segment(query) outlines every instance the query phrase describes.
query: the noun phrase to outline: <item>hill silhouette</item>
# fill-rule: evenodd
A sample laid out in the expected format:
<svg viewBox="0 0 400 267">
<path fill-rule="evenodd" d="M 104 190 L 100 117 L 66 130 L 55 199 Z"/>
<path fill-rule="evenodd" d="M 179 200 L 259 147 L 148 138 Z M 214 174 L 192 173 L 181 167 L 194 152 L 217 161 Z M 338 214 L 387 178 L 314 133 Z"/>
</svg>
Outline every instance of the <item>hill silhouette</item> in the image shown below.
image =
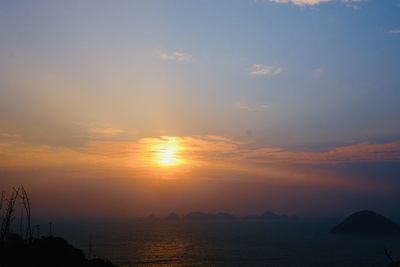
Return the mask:
<svg viewBox="0 0 400 267">
<path fill-rule="evenodd" d="M 0 266 L 5 267 L 24 267 L 28 266 L 33 267 L 72 267 L 116 267 L 110 261 L 102 259 L 87 259 L 82 251 L 72 246 L 65 240 L 63 238 L 50 236 L 40 238 L 36 238 L 29 240 L 25 240 L 17 234 L 9 234 L 6 239 L 0 242 Z"/>
<path fill-rule="evenodd" d="M 369 210 L 363 210 L 352 214 L 348 217 L 342 222 L 334 227 L 329 233 L 335 234 L 350 235 L 364 236 L 389 235 L 400 235 L 400 226 L 398 225 L 388 218 Z"/>
<path fill-rule="evenodd" d="M 165 218 L 168 220 L 179 220 L 180 218 L 178 214 L 171 212 L 173 213 L 171 213 Z"/>
<path fill-rule="evenodd" d="M 225 212 L 211 213 L 203 212 L 194 212 L 188 212 L 185 216 L 181 217 L 176 213 L 172 212 L 164 218 L 171 221 L 182 220 L 234 220 L 238 219 L 251 220 L 294 220 L 299 218 L 298 216 L 294 215 L 278 214 L 271 211 L 267 211 L 260 215 L 253 215 L 242 217 L 238 217 L 232 214 Z"/>
<path fill-rule="evenodd" d="M 184 216 L 183 219 L 188 220 L 232 220 L 237 218 L 233 215 L 228 213 L 223 212 L 215 213 L 211 213 L 195 212 L 191 212 Z"/>
<path fill-rule="evenodd" d="M 270 211 L 267 211 L 260 215 L 253 215 L 244 217 L 244 219 L 249 220 L 295 220 L 299 218 L 298 216 L 294 215 L 278 214 L 274 212 Z"/>
<path fill-rule="evenodd" d="M 38 238 L 34 238 L 31 223 L 31 206 L 30 199 L 24 187 L 21 185 L 12 190 L 8 198 L 2 192 L 0 196 L 0 267 L 51 267 L 55 266 L 62 267 L 115 267 L 110 261 L 101 259 L 87 259 L 82 251 L 74 247 L 62 238 L 52 236 L 51 229 L 49 236 Z M 21 208 L 20 227 L 20 233 L 26 232 L 24 237 L 23 237 L 11 231 L 16 208 Z M 25 220 L 25 224 L 21 223 Z"/>
<path fill-rule="evenodd" d="M 261 215 L 260 218 L 261 219 L 266 219 L 270 220 L 277 219 L 286 220 L 291 219 L 295 219 L 299 218 L 295 215 L 290 216 L 285 214 L 277 214 L 271 211 L 267 211 Z"/>
</svg>

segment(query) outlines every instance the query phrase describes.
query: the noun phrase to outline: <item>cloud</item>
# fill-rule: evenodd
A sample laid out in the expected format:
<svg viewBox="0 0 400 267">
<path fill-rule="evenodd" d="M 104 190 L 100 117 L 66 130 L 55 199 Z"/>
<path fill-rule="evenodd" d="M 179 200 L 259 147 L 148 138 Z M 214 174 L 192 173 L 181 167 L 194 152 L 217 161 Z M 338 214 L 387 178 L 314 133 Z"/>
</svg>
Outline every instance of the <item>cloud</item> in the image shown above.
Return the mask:
<svg viewBox="0 0 400 267">
<path fill-rule="evenodd" d="M 318 77 L 322 76 L 325 72 L 324 68 L 320 67 L 318 68 L 316 68 L 312 70 L 312 74 L 314 77 Z"/>
<path fill-rule="evenodd" d="M 209 155 L 212 159 L 214 155 L 221 159 L 221 155 L 226 155 L 233 153 L 244 143 L 220 136 L 184 136 L 180 137 L 166 136 L 160 137 L 148 137 L 130 141 L 108 140 L 94 140 L 87 142 L 83 147 L 63 147 L 37 144 L 21 141 L 19 142 L 9 139 L 0 140 L 0 166 L 49 166 L 86 165 L 99 164 L 103 167 L 118 165 L 119 166 L 132 167 L 133 161 L 135 167 L 143 167 L 154 160 L 155 147 L 172 140 L 178 144 L 181 148 L 179 152 L 183 157 L 189 161 L 199 160 L 207 162 Z"/>
<path fill-rule="evenodd" d="M 186 62 L 191 61 L 193 57 L 189 54 L 184 52 L 173 52 L 169 53 L 165 52 L 161 52 L 160 54 L 159 52 L 159 58 L 164 60 L 168 60 L 182 62 Z"/>
<path fill-rule="evenodd" d="M 12 133 L 1 133 L 0 136 L 1 137 L 9 139 L 19 139 L 22 137 L 18 134 Z"/>
<path fill-rule="evenodd" d="M 77 176 L 82 177 L 82 181 L 92 181 L 100 177 L 104 177 L 142 181 L 170 179 L 189 179 L 193 181 L 210 181 L 214 180 L 235 181 L 261 181 L 279 185 L 290 184 L 326 186 L 326 187 L 367 189 L 376 188 L 376 186 L 369 187 L 368 181 L 354 179 L 350 176 L 336 173 L 329 168 L 334 170 L 344 164 L 363 163 L 400 162 L 400 141 L 382 144 L 372 144 L 364 143 L 348 146 L 338 147 L 328 151 L 319 152 L 307 151 L 295 151 L 277 147 L 261 147 L 254 144 L 239 141 L 222 136 L 163 136 L 159 137 L 148 137 L 130 141 L 100 140 L 89 141 L 83 147 L 66 147 L 43 145 L 13 141 L 5 139 L 0 141 L 0 170 L 25 173 L 34 175 L 36 170 L 40 170 L 41 175 L 48 172 L 47 177 L 58 176 L 61 172 L 67 181 Z M 182 164 L 177 168 L 166 169 L 159 165 L 159 154 L 165 142 L 172 142 L 180 147 L 176 152 L 176 156 Z"/>
<path fill-rule="evenodd" d="M 281 74 L 283 72 L 283 68 L 279 66 L 274 67 L 261 64 L 254 64 L 250 69 L 250 73 L 251 75 L 264 76 L 273 76 Z"/>
<path fill-rule="evenodd" d="M 118 128 L 108 127 L 92 127 L 88 129 L 87 128 L 87 132 L 93 135 L 100 136 L 104 136 L 109 137 L 118 135 L 123 133 L 124 131 Z"/>
<path fill-rule="evenodd" d="M 84 134 L 83 135 L 82 137 L 91 139 L 102 138 L 109 138 L 119 136 L 125 133 L 126 132 L 122 129 L 115 127 L 110 126 L 110 124 L 106 123 L 90 123 L 79 121 L 73 123 L 78 127 L 79 127 L 80 132 Z"/>
<path fill-rule="evenodd" d="M 239 101 L 236 105 L 236 108 L 242 111 L 247 112 L 261 112 L 266 110 L 268 106 L 264 104 L 262 105 L 251 105 L 240 102 Z"/>
<path fill-rule="evenodd" d="M 336 0 L 338 1 L 332 0 L 270 0 L 270 2 L 278 4 L 293 4 L 299 6 L 311 6 L 318 5 L 323 3 L 332 2 L 337 2 L 337 1 L 342 3 L 349 7 L 356 8 L 358 8 L 360 3 L 367 2 L 367 0 Z"/>
<path fill-rule="evenodd" d="M 325 2 L 329 2 L 333 0 L 270 0 L 271 2 L 279 4 L 284 4 L 291 3 L 295 5 L 303 6 L 304 5 L 317 5 Z"/>
<path fill-rule="evenodd" d="M 160 137 L 149 137 L 131 141 L 97 140 L 88 142 L 85 146 L 77 148 L 66 148 L 26 143 L 5 139 L 0 142 L 0 166 L 26 166 L 49 165 L 88 164 L 101 163 L 103 167 L 108 165 L 131 166 L 134 161 L 136 167 L 151 163 L 156 152 L 153 148 L 172 140 L 180 145 L 179 156 L 192 163 L 218 164 L 222 162 L 226 163 L 230 162 L 236 166 L 249 164 L 290 165 L 346 164 L 357 163 L 400 162 L 400 141 L 380 144 L 361 143 L 352 145 L 337 147 L 327 151 L 295 151 L 277 147 L 262 147 L 221 136 L 185 136 L 179 137 L 164 136 Z"/>
<path fill-rule="evenodd" d="M 368 2 L 368 0 L 343 0 L 340 2 L 347 4 L 355 4 Z"/>
<path fill-rule="evenodd" d="M 379 144 L 362 143 L 353 145 L 338 147 L 328 151 L 319 152 L 307 151 L 292 151 L 280 148 L 260 148 L 244 152 L 242 156 L 244 159 L 254 162 L 258 162 L 276 164 L 309 164 L 313 165 L 320 164 L 344 164 L 355 163 L 388 162 L 392 161 L 396 162 L 400 162 L 400 141 L 396 142 Z"/>
<path fill-rule="evenodd" d="M 394 34 L 400 34 L 400 28 L 396 28 L 398 29 L 392 29 L 388 31 L 389 33 Z"/>
<path fill-rule="evenodd" d="M 360 4 L 363 3 L 367 2 L 369 0 L 342 0 L 342 4 L 343 3 L 348 7 L 355 9 L 359 9 L 360 8 Z"/>
</svg>

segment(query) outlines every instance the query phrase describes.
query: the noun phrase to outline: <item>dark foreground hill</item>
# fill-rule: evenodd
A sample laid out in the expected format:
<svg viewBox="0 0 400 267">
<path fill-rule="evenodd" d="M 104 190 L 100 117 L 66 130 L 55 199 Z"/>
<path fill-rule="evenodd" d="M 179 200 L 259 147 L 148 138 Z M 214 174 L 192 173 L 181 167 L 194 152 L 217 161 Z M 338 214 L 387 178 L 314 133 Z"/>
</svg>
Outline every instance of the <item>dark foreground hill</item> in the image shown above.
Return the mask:
<svg viewBox="0 0 400 267">
<path fill-rule="evenodd" d="M 400 235 L 400 226 L 395 223 L 391 220 L 383 216 L 372 211 L 365 210 L 354 213 L 348 217 L 341 223 L 334 227 L 330 232 L 334 234 L 351 235 L 362 236 L 393 235 Z"/>
<path fill-rule="evenodd" d="M 33 239 L 29 241 L 23 239 L 18 235 L 10 234 L 5 241 L 0 241 L 0 267 L 83 267 L 116 267 L 112 263 L 107 260 L 99 259 L 87 259 L 82 251 L 76 248 L 75 248 L 62 238 L 49 236 L 38 239 Z"/>
</svg>

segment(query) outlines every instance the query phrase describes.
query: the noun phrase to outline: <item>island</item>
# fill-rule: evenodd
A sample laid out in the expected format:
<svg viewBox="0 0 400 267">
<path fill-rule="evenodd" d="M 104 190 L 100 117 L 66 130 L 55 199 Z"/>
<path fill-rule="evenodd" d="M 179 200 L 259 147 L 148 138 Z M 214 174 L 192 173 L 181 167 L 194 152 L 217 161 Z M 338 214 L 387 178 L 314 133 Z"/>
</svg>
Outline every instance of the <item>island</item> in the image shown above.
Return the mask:
<svg viewBox="0 0 400 267">
<path fill-rule="evenodd" d="M 335 234 L 343 235 L 366 236 L 396 236 L 400 235 L 400 226 L 388 218 L 375 212 L 368 210 L 362 210 L 352 214 L 343 221 L 331 229 L 330 233 Z"/>
</svg>

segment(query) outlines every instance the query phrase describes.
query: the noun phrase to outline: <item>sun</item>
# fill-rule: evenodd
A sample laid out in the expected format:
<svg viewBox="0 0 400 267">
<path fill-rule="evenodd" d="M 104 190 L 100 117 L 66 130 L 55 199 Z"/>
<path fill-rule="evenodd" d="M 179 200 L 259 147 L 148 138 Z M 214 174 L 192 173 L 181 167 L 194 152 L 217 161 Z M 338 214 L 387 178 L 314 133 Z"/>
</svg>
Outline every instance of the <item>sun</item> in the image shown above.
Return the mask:
<svg viewBox="0 0 400 267">
<path fill-rule="evenodd" d="M 160 163 L 163 165 L 170 166 L 168 165 L 173 165 L 176 160 L 176 152 L 174 148 L 172 147 L 166 147 L 162 149 L 160 157 Z"/>
<path fill-rule="evenodd" d="M 169 166 L 173 166 L 180 165 L 183 161 L 180 156 L 181 146 L 177 140 L 173 138 L 165 138 L 167 139 L 163 140 L 159 143 L 157 145 L 155 149 L 155 160 L 159 165 L 167 167 Z"/>
</svg>

